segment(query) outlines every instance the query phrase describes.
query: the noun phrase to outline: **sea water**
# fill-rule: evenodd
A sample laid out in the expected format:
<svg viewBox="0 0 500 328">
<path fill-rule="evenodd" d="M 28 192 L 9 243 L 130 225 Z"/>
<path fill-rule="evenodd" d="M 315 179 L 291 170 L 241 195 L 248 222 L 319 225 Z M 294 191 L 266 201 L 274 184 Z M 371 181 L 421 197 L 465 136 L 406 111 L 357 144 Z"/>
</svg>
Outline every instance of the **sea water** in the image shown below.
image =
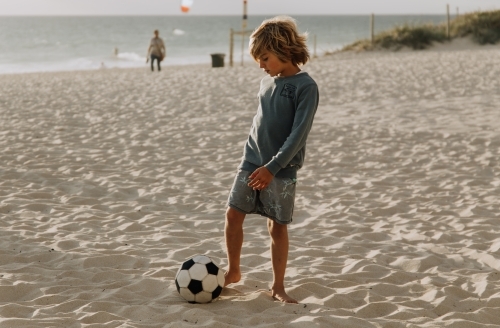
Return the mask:
<svg viewBox="0 0 500 328">
<path fill-rule="evenodd" d="M 162 65 L 177 65 L 211 63 L 211 54 L 218 53 L 226 54 L 226 66 L 228 61 L 230 37 L 230 28 L 240 32 L 242 24 L 241 16 L 189 16 L 167 16 L 55 17 L 0 17 L 0 74 L 29 72 L 81 70 L 120 67 L 145 67 L 147 50 L 155 29 L 160 30 L 160 37 L 164 39 L 168 55 Z M 370 16 L 295 16 L 300 30 L 309 34 L 308 44 L 312 53 L 314 49 L 315 38 L 317 55 L 336 50 L 358 39 L 368 38 L 370 34 Z M 375 16 L 375 32 L 388 29 L 398 25 L 409 24 L 442 23 L 446 16 L 436 15 L 408 16 L 399 15 Z M 234 36 L 234 59 L 237 64 L 242 60 L 252 61 L 247 52 L 248 44 L 248 37 Z M 273 16 L 249 16 L 247 30 L 253 30 L 265 19 Z"/>
</svg>

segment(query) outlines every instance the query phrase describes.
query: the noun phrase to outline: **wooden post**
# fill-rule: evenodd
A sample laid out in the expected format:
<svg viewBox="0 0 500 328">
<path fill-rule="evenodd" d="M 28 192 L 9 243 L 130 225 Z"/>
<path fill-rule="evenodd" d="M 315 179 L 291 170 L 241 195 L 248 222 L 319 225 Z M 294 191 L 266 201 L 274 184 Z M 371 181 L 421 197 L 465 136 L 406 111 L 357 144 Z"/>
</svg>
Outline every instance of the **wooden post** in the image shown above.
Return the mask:
<svg viewBox="0 0 500 328">
<path fill-rule="evenodd" d="M 242 30 L 242 45 L 241 62 L 241 66 L 245 65 L 244 64 L 244 57 L 245 39 L 245 33 L 247 26 L 247 0 L 244 0 L 243 3 L 243 11 Z"/>
<path fill-rule="evenodd" d="M 234 39 L 234 32 L 232 28 L 230 30 L 230 41 L 229 58 L 229 66 L 232 67 L 233 67 L 233 57 Z"/>
<path fill-rule="evenodd" d="M 459 7 L 456 7 L 456 16 L 458 19 L 459 15 Z"/>
<path fill-rule="evenodd" d="M 375 18 L 373 12 L 371 15 L 371 41 L 372 45 L 373 45 L 375 41 L 374 36 L 374 22 Z"/>
<path fill-rule="evenodd" d="M 317 37 L 315 33 L 314 38 L 314 53 L 313 58 L 317 58 L 317 50 L 316 52 L 317 46 Z"/>
<path fill-rule="evenodd" d="M 447 4 L 447 38 L 450 39 L 450 19 L 449 4 Z"/>
</svg>

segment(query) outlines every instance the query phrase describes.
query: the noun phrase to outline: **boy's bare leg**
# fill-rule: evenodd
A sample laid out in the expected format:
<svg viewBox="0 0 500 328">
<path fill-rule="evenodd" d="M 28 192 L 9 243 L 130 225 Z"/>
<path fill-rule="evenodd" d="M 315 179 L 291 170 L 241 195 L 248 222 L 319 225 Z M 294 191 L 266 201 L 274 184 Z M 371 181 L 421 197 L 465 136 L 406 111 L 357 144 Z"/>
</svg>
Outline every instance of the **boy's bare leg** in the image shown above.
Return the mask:
<svg viewBox="0 0 500 328">
<path fill-rule="evenodd" d="M 287 262 L 288 254 L 289 242 L 288 238 L 287 225 L 282 225 L 277 223 L 270 219 L 268 219 L 268 228 L 271 238 L 271 256 L 273 271 L 273 284 L 271 288 L 271 292 L 273 297 L 278 300 L 285 303 L 299 303 L 287 294 L 284 287 L 284 279 Z"/>
<path fill-rule="evenodd" d="M 227 250 L 228 270 L 225 274 L 225 287 L 229 284 L 238 282 L 241 278 L 240 261 L 241 252 L 243 241 L 243 222 L 245 218 L 245 214 L 230 207 L 229 206 L 226 212 L 225 231 L 225 238 Z"/>
</svg>

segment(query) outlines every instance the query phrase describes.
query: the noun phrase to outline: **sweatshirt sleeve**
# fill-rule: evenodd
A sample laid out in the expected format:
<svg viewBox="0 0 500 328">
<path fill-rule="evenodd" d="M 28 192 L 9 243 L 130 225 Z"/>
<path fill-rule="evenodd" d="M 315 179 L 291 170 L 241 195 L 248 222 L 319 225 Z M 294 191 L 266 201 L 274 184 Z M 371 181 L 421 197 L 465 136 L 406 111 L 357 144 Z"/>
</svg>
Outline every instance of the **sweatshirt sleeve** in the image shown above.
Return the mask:
<svg viewBox="0 0 500 328">
<path fill-rule="evenodd" d="M 264 165 L 273 175 L 276 175 L 281 169 L 286 167 L 296 154 L 305 146 L 307 138 L 312 126 L 314 117 L 318 106 L 319 98 L 318 88 L 316 84 L 310 84 L 303 89 L 297 96 L 298 100 L 292 129 L 290 134 L 276 155 L 272 157 L 271 161 Z"/>
</svg>

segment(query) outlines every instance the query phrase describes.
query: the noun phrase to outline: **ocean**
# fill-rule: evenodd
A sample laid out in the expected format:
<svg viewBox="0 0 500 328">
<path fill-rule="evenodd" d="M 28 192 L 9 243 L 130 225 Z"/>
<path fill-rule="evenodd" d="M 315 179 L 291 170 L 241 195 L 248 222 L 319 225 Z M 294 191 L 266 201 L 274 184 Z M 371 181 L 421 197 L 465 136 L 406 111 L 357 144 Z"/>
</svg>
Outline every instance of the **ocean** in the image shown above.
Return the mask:
<svg viewBox="0 0 500 328">
<path fill-rule="evenodd" d="M 145 67 L 147 49 L 154 29 L 158 29 L 167 46 L 167 57 L 162 65 L 210 64 L 212 53 L 224 53 L 228 62 L 230 29 L 241 30 L 241 16 L 187 16 L 183 16 L 61 17 L 0 17 L 0 74 L 53 71 L 91 70 L 106 67 Z M 370 37 L 370 16 L 294 16 L 301 31 L 309 33 L 309 46 L 312 53 L 314 49 L 313 41 L 316 36 L 318 55 L 335 50 L 358 39 Z M 404 24 L 414 25 L 419 24 L 444 22 L 446 17 L 442 15 L 387 15 L 375 17 L 375 32 L 380 31 Z M 242 56 L 242 36 L 235 36 L 234 62 L 240 64 Z M 273 16 L 248 16 L 248 30 L 253 30 L 265 19 Z M 244 61 L 252 61 L 247 52 L 248 40 L 247 36 L 243 55 Z"/>
</svg>

